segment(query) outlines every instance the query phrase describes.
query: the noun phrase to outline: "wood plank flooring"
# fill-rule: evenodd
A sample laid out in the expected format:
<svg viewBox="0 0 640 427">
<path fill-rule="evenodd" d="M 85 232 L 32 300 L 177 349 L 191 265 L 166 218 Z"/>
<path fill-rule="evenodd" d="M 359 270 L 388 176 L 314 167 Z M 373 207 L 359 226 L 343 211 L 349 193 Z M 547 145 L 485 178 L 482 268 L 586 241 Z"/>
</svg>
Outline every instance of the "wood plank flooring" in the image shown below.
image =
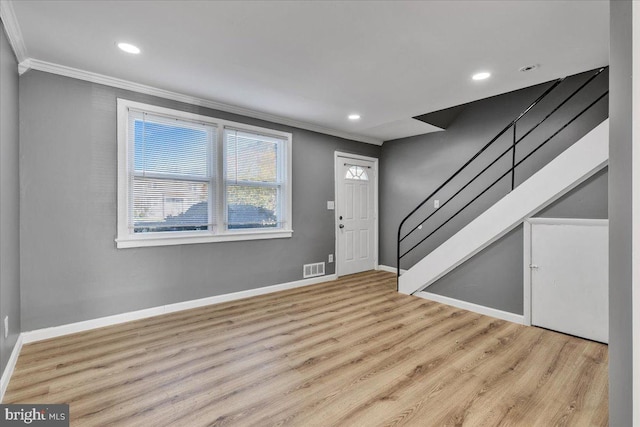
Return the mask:
<svg viewBox="0 0 640 427">
<path fill-rule="evenodd" d="M 383 272 L 365 272 L 330 282 L 141 320 L 24 345 L 3 403 L 70 403 L 71 426 L 403 426 L 605 426 L 608 418 L 608 346 L 533 327 L 526 327 L 395 292 L 395 275 Z"/>
</svg>

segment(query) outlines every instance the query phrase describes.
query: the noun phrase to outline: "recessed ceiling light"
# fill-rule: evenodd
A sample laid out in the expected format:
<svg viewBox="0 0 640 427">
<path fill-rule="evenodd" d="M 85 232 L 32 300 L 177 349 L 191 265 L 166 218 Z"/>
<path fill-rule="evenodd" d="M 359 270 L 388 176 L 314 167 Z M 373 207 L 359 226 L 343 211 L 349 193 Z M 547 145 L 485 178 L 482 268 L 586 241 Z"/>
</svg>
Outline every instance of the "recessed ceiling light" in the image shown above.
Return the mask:
<svg viewBox="0 0 640 427">
<path fill-rule="evenodd" d="M 133 54 L 138 54 L 141 52 L 139 48 L 137 46 L 127 43 L 122 42 L 117 44 L 118 48 L 119 48 L 125 52 Z"/>
<path fill-rule="evenodd" d="M 348 117 L 349 120 L 358 120 L 362 117 L 358 114 L 350 114 Z"/>
<path fill-rule="evenodd" d="M 474 74 L 472 77 L 472 79 L 477 81 L 480 80 L 484 80 L 490 77 L 492 75 L 488 72 L 481 72 Z"/>
</svg>

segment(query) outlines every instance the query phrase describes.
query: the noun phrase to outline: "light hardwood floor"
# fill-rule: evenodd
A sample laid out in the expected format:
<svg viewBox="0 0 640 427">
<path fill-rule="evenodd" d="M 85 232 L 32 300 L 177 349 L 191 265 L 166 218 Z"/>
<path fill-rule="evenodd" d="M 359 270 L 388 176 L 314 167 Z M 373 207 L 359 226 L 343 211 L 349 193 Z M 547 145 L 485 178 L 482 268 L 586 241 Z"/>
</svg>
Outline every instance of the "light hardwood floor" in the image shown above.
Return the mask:
<svg viewBox="0 0 640 427">
<path fill-rule="evenodd" d="M 70 403 L 71 426 L 261 426 L 282 425 L 305 426 L 495 426 L 600 426 L 607 425 L 608 409 L 607 346 L 537 328 L 523 326 L 395 292 L 395 275 L 383 272 L 365 272 L 326 283 L 161 316 L 24 345 L 3 403 Z"/>
</svg>

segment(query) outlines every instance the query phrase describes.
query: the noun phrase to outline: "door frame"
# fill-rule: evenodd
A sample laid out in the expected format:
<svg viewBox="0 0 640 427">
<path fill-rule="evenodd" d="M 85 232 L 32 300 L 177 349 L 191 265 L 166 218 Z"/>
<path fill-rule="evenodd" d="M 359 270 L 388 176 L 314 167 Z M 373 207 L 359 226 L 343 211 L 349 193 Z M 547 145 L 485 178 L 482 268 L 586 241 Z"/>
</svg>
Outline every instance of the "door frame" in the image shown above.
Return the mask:
<svg viewBox="0 0 640 427">
<path fill-rule="evenodd" d="M 372 162 L 373 164 L 372 168 L 374 172 L 373 188 L 374 198 L 374 228 L 373 233 L 374 257 L 374 269 L 378 270 L 378 231 L 379 233 L 378 213 L 379 209 L 378 204 L 378 183 L 379 159 L 372 157 L 344 152 L 334 151 L 334 237 L 335 249 L 334 253 L 335 273 L 336 277 L 340 277 L 339 262 L 338 225 L 338 213 L 339 209 L 338 190 L 339 183 L 342 178 L 340 163 L 350 159 L 355 160 L 362 160 Z"/>
<path fill-rule="evenodd" d="M 531 273 L 532 237 L 532 224 L 557 225 L 572 225 L 595 226 L 601 226 L 608 223 L 608 219 L 588 219 L 566 218 L 545 218 L 537 217 L 535 218 L 527 218 L 523 223 L 523 241 L 524 245 L 523 256 L 523 313 L 524 325 L 531 326 L 531 314 L 532 308 L 531 304 L 532 296 L 532 289 L 531 285 L 532 279 Z"/>
</svg>

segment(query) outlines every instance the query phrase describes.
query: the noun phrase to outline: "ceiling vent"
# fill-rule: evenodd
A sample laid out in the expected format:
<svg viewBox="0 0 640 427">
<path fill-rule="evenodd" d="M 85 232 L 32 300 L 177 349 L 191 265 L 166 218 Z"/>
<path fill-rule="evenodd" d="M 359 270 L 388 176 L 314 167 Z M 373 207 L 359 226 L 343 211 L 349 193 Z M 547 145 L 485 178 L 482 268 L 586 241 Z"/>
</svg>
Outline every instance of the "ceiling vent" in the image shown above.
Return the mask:
<svg viewBox="0 0 640 427">
<path fill-rule="evenodd" d="M 526 72 L 534 70 L 538 68 L 538 65 L 534 64 L 532 65 L 528 65 L 520 68 L 519 71 L 522 72 Z"/>
</svg>

